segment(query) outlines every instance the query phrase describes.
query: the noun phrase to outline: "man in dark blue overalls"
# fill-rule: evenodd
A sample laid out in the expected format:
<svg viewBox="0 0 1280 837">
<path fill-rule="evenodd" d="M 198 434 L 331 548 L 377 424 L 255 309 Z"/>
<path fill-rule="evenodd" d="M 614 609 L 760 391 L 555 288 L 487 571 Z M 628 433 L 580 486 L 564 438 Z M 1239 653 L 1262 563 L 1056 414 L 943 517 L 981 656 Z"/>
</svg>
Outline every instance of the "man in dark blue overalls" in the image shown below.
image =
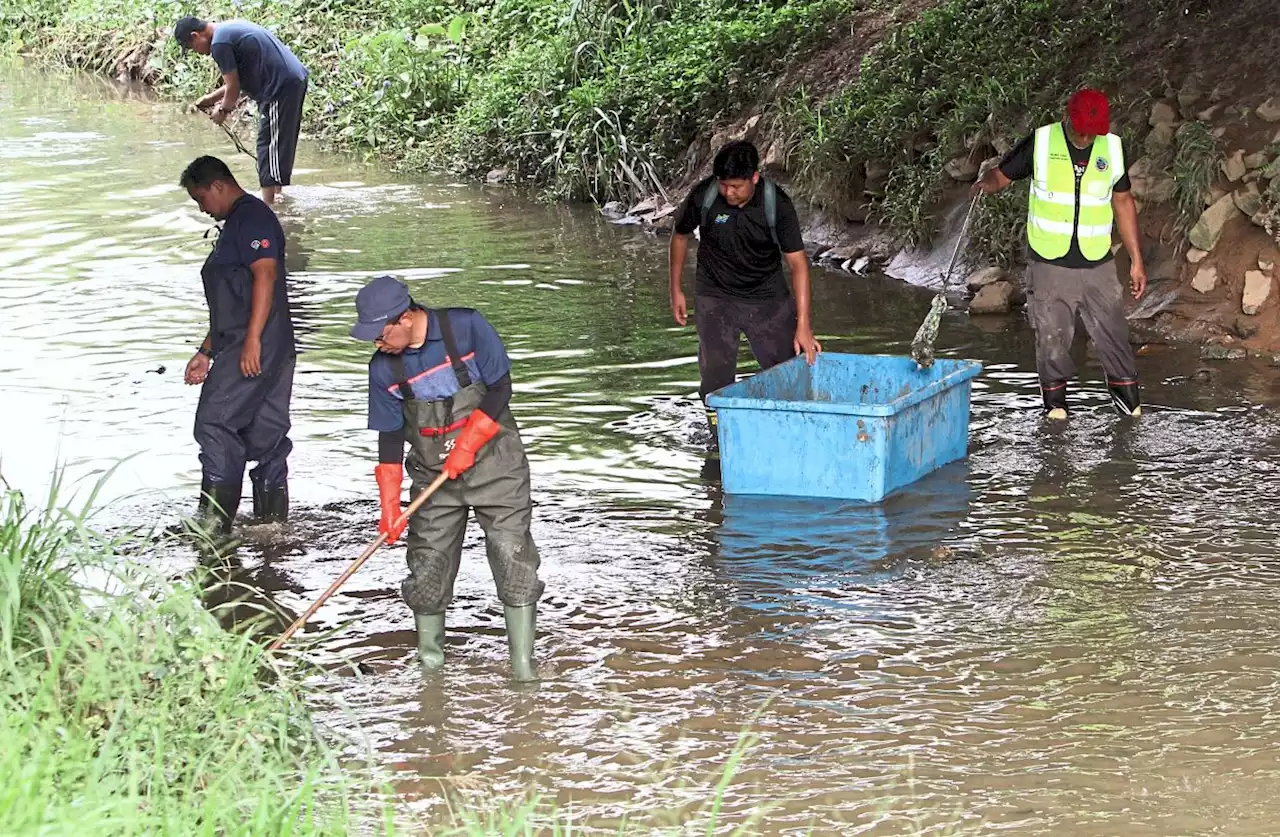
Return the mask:
<svg viewBox="0 0 1280 837">
<path fill-rule="evenodd" d="M 203 384 L 195 421 L 195 437 L 200 447 L 202 481 L 199 513 L 221 535 L 228 535 L 240 500 L 246 461 L 258 463 L 251 473 L 255 521 L 285 522 L 288 508 L 287 457 L 291 450 L 289 407 L 296 352 L 285 284 L 284 233 L 274 213 L 264 202 L 242 190 L 223 161 L 206 156 L 195 159 L 183 172 L 180 183 L 203 211 L 222 223 L 218 237 L 201 271 L 211 326 L 200 347 L 185 368 L 186 383 Z"/>
<path fill-rule="evenodd" d="M 480 312 L 466 308 L 428 310 L 414 303 L 405 285 L 389 275 L 373 279 L 356 296 L 358 320 L 351 333 L 356 339 L 373 342 L 378 350 L 369 362 L 369 428 L 379 432 L 379 464 L 375 469 L 381 504 L 380 533 L 387 532 L 389 544 L 402 533 L 392 527 L 400 515 L 405 441 L 411 445 L 407 463 L 416 494 L 444 472 L 450 479 L 410 518 L 407 551 L 409 574 L 402 584 L 402 596 L 414 613 L 420 662 L 427 671 L 443 667 L 445 616 L 460 563 L 469 510 L 473 510 L 485 534 L 486 551 L 504 613 L 513 677 L 521 682 L 536 679 L 533 657 L 537 603 L 545 587 L 538 577 L 540 558 L 530 532 L 532 506 L 529 468 L 517 425 L 508 406 L 511 397 L 510 360 L 499 335 Z"/>
</svg>

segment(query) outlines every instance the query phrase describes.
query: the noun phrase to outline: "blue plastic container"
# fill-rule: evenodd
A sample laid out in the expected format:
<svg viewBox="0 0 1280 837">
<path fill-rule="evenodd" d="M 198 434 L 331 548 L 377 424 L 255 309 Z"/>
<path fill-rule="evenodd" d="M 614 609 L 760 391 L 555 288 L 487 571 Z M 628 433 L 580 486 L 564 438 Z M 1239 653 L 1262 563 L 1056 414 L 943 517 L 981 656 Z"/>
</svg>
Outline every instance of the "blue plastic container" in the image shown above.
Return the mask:
<svg viewBox="0 0 1280 837">
<path fill-rule="evenodd" d="M 876 501 L 947 463 L 964 458 L 967 448 L 971 380 L 982 371 L 977 361 L 937 359 L 929 369 L 920 369 L 910 357 L 821 353 L 812 368 L 800 356 L 717 391 L 708 397 L 708 405 L 717 411 L 723 488 L 726 493 L 822 497 Z"/>
</svg>

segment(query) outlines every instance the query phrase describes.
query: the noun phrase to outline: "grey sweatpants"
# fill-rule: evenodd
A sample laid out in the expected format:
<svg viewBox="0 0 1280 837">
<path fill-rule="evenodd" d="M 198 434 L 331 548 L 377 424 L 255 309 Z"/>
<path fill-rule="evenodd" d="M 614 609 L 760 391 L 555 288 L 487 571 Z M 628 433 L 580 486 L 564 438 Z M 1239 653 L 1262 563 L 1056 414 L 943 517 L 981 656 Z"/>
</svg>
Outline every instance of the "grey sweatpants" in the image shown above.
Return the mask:
<svg viewBox="0 0 1280 837">
<path fill-rule="evenodd" d="M 1026 271 L 1030 318 L 1036 334 L 1037 367 L 1045 409 L 1066 408 L 1066 385 L 1076 374 L 1075 366 L 1070 354 L 1078 315 L 1095 346 L 1106 375 L 1108 388 L 1117 411 L 1128 414 L 1140 403 L 1135 357 L 1128 340 L 1128 327 L 1124 312 L 1122 291 L 1114 260 L 1089 268 L 1068 268 L 1032 261 Z"/>
</svg>

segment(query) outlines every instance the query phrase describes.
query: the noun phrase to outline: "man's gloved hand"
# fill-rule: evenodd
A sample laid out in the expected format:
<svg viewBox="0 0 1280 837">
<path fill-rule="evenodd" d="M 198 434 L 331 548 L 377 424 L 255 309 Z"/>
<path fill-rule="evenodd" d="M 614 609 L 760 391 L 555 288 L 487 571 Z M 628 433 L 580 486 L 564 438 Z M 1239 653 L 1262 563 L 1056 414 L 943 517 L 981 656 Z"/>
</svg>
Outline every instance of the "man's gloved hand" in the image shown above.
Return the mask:
<svg viewBox="0 0 1280 837">
<path fill-rule="evenodd" d="M 475 409 L 457 439 L 453 450 L 445 461 L 444 470 L 450 479 L 455 479 L 473 466 L 478 451 L 500 431 L 501 426 L 482 411 Z"/>
<path fill-rule="evenodd" d="M 399 539 L 407 523 L 393 529 L 394 525 L 401 514 L 401 494 L 403 478 L 403 465 L 396 463 L 381 463 L 375 467 L 375 475 L 379 491 L 381 514 L 378 532 L 387 534 L 386 543 L 390 544 Z"/>
</svg>

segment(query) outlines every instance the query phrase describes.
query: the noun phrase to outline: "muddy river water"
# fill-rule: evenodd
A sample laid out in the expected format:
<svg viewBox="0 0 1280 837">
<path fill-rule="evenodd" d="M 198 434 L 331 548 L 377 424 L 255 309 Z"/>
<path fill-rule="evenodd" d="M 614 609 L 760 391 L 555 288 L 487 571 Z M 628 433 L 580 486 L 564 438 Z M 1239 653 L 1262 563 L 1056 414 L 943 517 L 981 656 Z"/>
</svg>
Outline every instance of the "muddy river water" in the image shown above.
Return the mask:
<svg viewBox="0 0 1280 837">
<path fill-rule="evenodd" d="M 590 209 L 540 205 L 497 189 L 401 174 L 304 145 L 291 199 L 281 207 L 300 353 L 293 403 L 292 522 L 288 532 L 238 553 L 243 576 L 293 613 L 306 606 L 376 533 L 375 436 L 365 429 L 365 347 L 347 337 L 354 293 L 367 277 L 389 271 L 409 280 L 420 300 L 481 308 L 504 336 L 514 360 L 514 409 L 529 448 L 547 593 L 540 614 L 538 689 L 516 690 L 506 682 L 502 623 L 478 531 L 472 528 L 450 620 L 448 670 L 426 683 L 411 659 L 411 616 L 398 597 L 403 550 L 383 550 L 318 615 L 321 659 L 363 663 L 310 682 L 320 721 L 392 772 L 420 817 L 437 816 L 442 775 L 502 800 L 534 787 L 577 820 L 705 832 L 705 805 L 746 728 L 754 734 L 722 801 L 727 827 L 756 816 L 762 833 L 1082 835 L 1273 834 L 1280 819 L 1280 571 L 1278 371 L 1244 362 L 1200 370 L 1194 352 L 1162 348 L 1140 356 L 1148 411 L 1136 425 L 1111 414 L 1091 354 L 1070 426 L 1050 429 L 1040 421 L 1030 333 L 1021 317 L 943 320 L 939 354 L 983 361 L 973 393 L 969 456 L 879 505 L 724 496 L 697 442 L 696 337 L 671 323 L 665 299 L 665 240 L 604 222 Z M 251 184 L 252 163 L 206 121 L 97 80 L 0 71 L 0 465 L 8 482 L 39 496 L 57 464 L 82 491 L 108 468 L 102 520 L 169 524 L 192 507 L 200 473 L 190 429 L 198 392 L 182 384 L 181 369 L 207 324 L 198 272 L 211 224 L 175 185 L 182 167 L 198 153 L 219 153 Z M 899 282 L 816 272 L 814 326 L 829 351 L 905 353 L 930 297 Z"/>
</svg>

